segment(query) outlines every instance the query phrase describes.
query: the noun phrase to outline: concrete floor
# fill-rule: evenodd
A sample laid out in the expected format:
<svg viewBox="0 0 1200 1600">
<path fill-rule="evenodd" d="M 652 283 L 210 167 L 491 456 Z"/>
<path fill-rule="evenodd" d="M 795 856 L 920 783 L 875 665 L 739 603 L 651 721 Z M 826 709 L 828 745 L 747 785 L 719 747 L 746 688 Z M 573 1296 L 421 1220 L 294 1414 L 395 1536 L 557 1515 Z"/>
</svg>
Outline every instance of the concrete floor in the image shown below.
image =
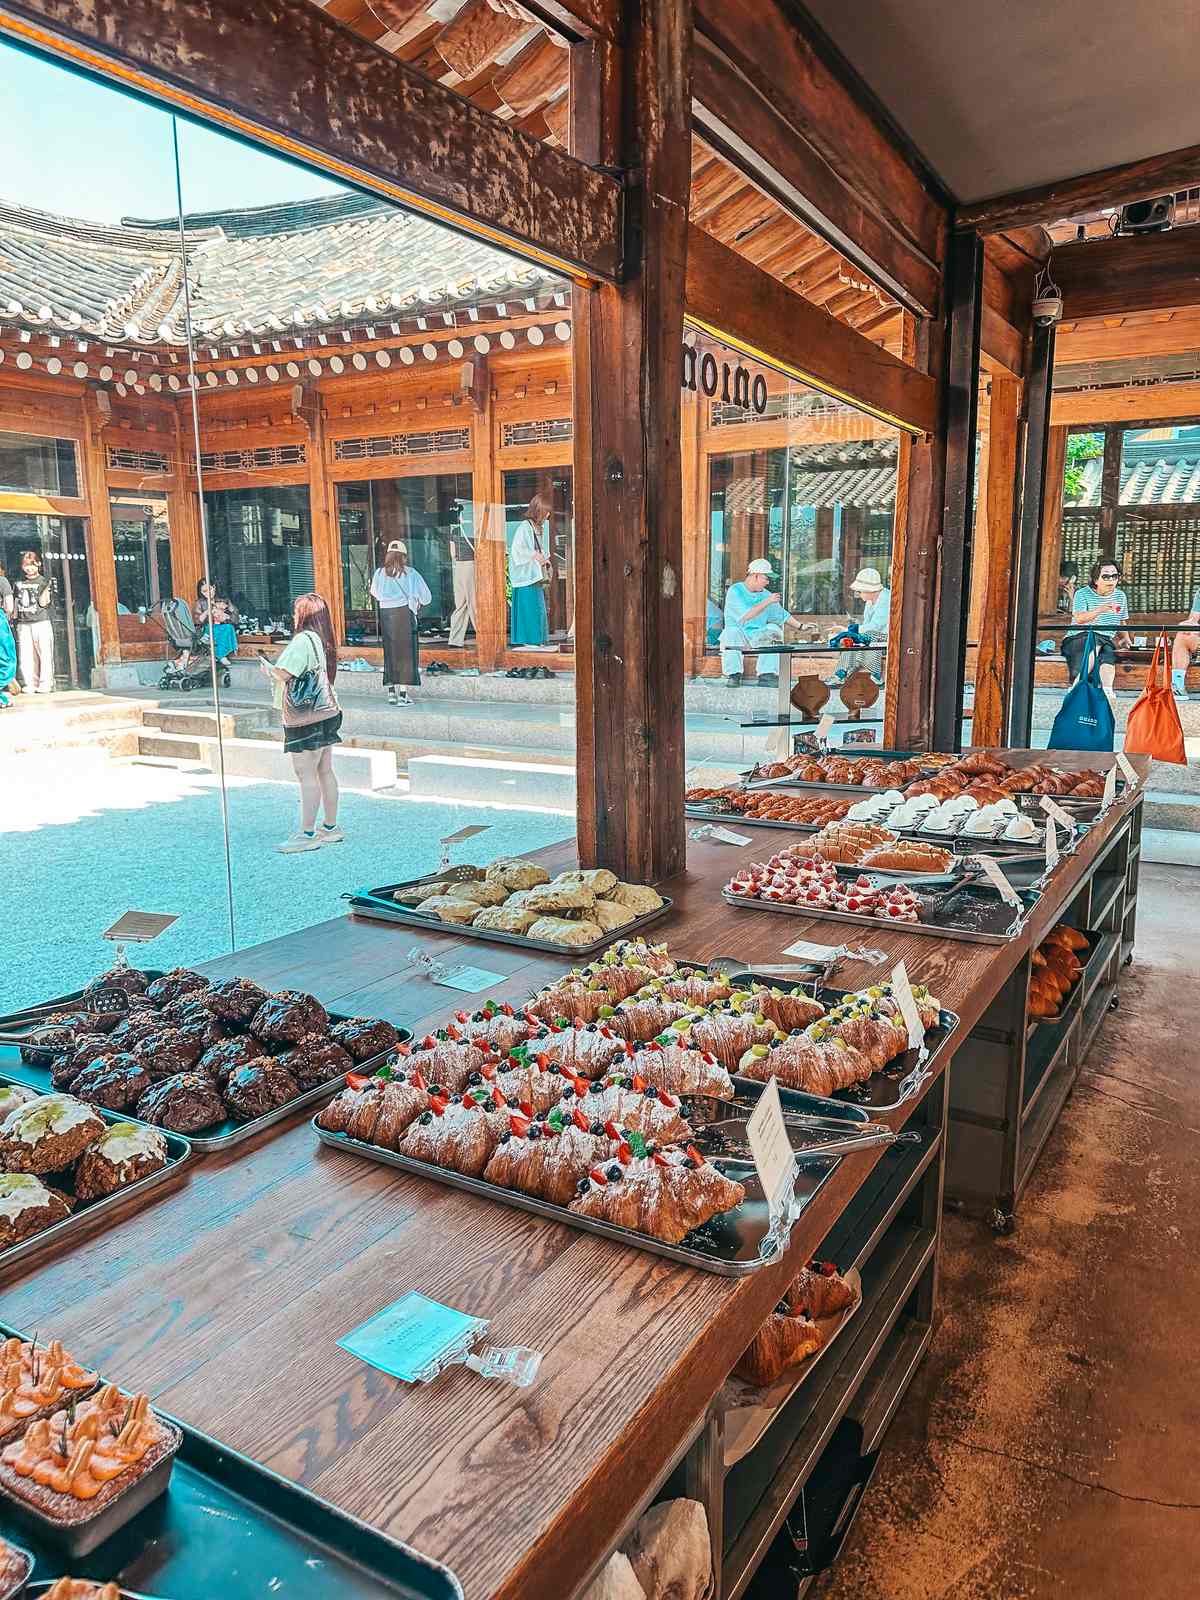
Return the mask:
<svg viewBox="0 0 1200 1600">
<path fill-rule="evenodd" d="M 888 1436 L 879 1470 L 839 1563 L 811 1591 L 825 1600 L 1195 1600 L 1200 1593 L 1200 1394 L 1195 1317 L 1200 1303 L 1200 1001 L 1195 952 L 1200 870 L 1159 865 L 1143 866 L 1136 963 L 1127 974 L 1120 1010 L 1108 1018 L 1024 1197 L 1015 1235 L 1004 1240 L 961 1218 L 948 1217 L 943 1265 L 944 1322 Z"/>
</svg>

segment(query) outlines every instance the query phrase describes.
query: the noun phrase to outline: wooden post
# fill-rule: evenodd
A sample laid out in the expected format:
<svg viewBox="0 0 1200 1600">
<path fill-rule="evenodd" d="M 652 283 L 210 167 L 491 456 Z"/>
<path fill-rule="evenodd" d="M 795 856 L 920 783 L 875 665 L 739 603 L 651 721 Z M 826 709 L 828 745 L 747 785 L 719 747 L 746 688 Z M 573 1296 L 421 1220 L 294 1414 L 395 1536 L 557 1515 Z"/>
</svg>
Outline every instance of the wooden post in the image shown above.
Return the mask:
<svg viewBox="0 0 1200 1600">
<path fill-rule="evenodd" d="M 507 638 L 505 517 L 496 456 L 495 419 L 491 377 L 485 361 L 481 405 L 472 420 L 473 488 L 475 499 L 476 543 L 477 666 L 481 672 L 493 671 L 501 665 Z"/>
<path fill-rule="evenodd" d="M 1038 605 L 1040 616 L 1057 612 L 1059 571 L 1062 557 L 1062 545 L 1066 442 L 1069 429 L 1063 425 L 1050 428 L 1048 437 L 1043 514 L 1042 550 Z"/>
<path fill-rule="evenodd" d="M 82 444 L 84 474 L 89 507 L 87 551 L 92 601 L 98 616 L 100 640 L 100 661 L 95 664 L 119 663 L 121 659 L 118 617 L 115 556 L 107 478 L 106 449 L 103 433 L 106 419 L 99 413 L 94 392 L 89 392 L 83 397 L 84 433 Z"/>
<path fill-rule="evenodd" d="M 968 582 L 973 532 L 976 432 L 982 314 L 983 245 L 978 233 L 957 233 L 952 240 L 946 280 L 949 317 L 948 379 L 946 421 L 945 505 L 937 581 L 932 730 L 935 750 L 961 749 L 961 714 L 965 661 Z"/>
<path fill-rule="evenodd" d="M 189 459 L 195 445 L 191 395 L 184 395 L 174 405 L 174 488 L 168 491 L 168 521 L 173 593 L 194 605 L 198 584 L 204 573 L 204 524 L 198 470 L 194 475 L 189 469 Z"/>
<path fill-rule="evenodd" d="M 979 629 L 971 744 L 978 747 L 996 747 L 1003 743 L 1009 661 L 1008 652 L 1017 463 L 1020 431 L 1021 380 L 996 374 L 991 381 L 990 430 L 986 487 L 988 512 L 981 524 L 983 555 Z"/>
<path fill-rule="evenodd" d="M 1013 615 L 1007 743 L 1012 748 L 1027 748 L 1031 736 L 1037 614 L 1038 579 L 1043 523 L 1044 492 L 1054 356 L 1055 327 L 1035 326 L 1027 387 L 1027 421 L 1012 606 Z"/>
<path fill-rule="evenodd" d="M 684 780 L 682 510 L 681 499 L 680 390 L 690 171 L 692 4 L 687 0 L 646 0 L 630 9 L 622 72 L 621 119 L 614 135 L 592 133 L 593 146 L 637 178 L 628 195 L 632 246 L 629 273 L 621 285 L 579 290 L 575 298 L 575 469 L 577 536 L 577 697 L 578 842 L 581 862 L 606 866 L 633 880 L 654 881 L 683 869 L 686 831 L 680 801 Z M 608 97 L 596 90 L 590 99 L 602 107 Z"/>
<path fill-rule="evenodd" d="M 326 468 L 325 412 L 320 391 L 314 388 L 306 399 L 305 420 L 308 431 L 307 451 L 311 533 L 313 544 L 314 590 L 326 599 L 336 640 L 340 645 L 345 639 L 344 591 L 340 553 L 340 530 L 334 502 L 335 491 Z"/>
<path fill-rule="evenodd" d="M 1104 443 L 1101 484 L 1100 532 L 1100 555 L 1106 559 L 1116 561 L 1116 526 L 1119 508 L 1120 490 L 1120 465 L 1124 430 L 1120 424 L 1109 424 L 1104 430 Z M 1086 574 L 1081 574 L 1082 579 L 1086 582 Z"/>
<path fill-rule="evenodd" d="M 705 433 L 701 423 L 708 403 L 690 392 L 682 401 L 681 428 L 682 458 L 683 580 L 685 652 L 685 673 L 693 677 L 700 673 L 705 649 L 708 545 L 708 519 L 706 515 L 708 459 L 704 453 Z"/>
</svg>

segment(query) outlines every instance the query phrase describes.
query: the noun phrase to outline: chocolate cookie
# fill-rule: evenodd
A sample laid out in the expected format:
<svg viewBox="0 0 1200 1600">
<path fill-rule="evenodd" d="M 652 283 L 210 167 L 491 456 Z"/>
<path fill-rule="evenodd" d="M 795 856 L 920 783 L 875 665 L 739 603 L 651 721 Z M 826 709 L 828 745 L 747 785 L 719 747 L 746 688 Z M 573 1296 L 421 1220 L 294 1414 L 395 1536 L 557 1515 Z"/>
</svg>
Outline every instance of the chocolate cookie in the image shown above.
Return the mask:
<svg viewBox="0 0 1200 1600">
<path fill-rule="evenodd" d="M 269 997 L 260 1007 L 252 1019 L 250 1030 L 256 1037 L 268 1043 L 285 1044 L 297 1044 L 305 1035 L 314 1033 L 323 1034 L 328 1031 L 329 1019 L 325 1008 L 311 995 L 297 991 L 283 990 Z"/>
<path fill-rule="evenodd" d="M 146 1008 L 133 1010 L 120 1022 L 108 1037 L 123 1051 L 128 1051 L 150 1034 L 158 1031 L 164 1026 L 161 1017 L 156 1011 Z"/>
<path fill-rule="evenodd" d="M 153 1081 L 143 1065 L 133 1054 L 124 1053 L 96 1063 L 79 1073 L 71 1087 L 74 1095 L 92 1104 L 113 1111 L 132 1110 Z"/>
<path fill-rule="evenodd" d="M 211 1021 L 213 1013 L 210 1002 L 210 990 L 200 989 L 187 992 L 162 1006 L 160 1014 L 164 1022 L 174 1026 L 183 1026 Z"/>
<path fill-rule="evenodd" d="M 223 1089 L 230 1074 L 235 1069 L 259 1058 L 262 1053 L 262 1045 L 250 1036 L 240 1035 L 219 1042 L 204 1052 L 197 1062 L 195 1070 L 208 1076 Z"/>
<path fill-rule="evenodd" d="M 160 1029 L 158 1032 L 148 1035 L 135 1046 L 132 1053 L 149 1074 L 154 1083 L 189 1070 L 205 1049 L 203 1041 L 194 1030 L 174 1029 Z"/>
<path fill-rule="evenodd" d="M 184 1134 L 196 1133 L 226 1119 L 227 1113 L 225 1105 L 213 1082 L 205 1075 L 193 1072 L 181 1072 L 152 1085 L 143 1095 L 137 1104 L 137 1116 L 144 1121 Z"/>
<path fill-rule="evenodd" d="M 276 1110 L 298 1096 L 300 1089 L 297 1080 L 287 1068 L 273 1058 L 264 1056 L 249 1064 L 238 1068 L 230 1074 L 226 1087 L 226 1099 L 234 1114 L 245 1122 Z"/>
<path fill-rule="evenodd" d="M 125 965 L 111 968 L 89 981 L 84 991 L 85 995 L 89 995 L 100 989 L 109 988 L 121 989 L 132 997 L 145 993 L 150 983 L 148 976 L 138 969 Z"/>
<path fill-rule="evenodd" d="M 75 1064 L 73 1055 L 62 1055 L 54 1059 L 50 1065 L 50 1078 L 53 1089 L 57 1091 L 67 1091 L 84 1068 Z"/>
<path fill-rule="evenodd" d="M 73 1047 L 69 1053 L 69 1058 L 75 1070 L 79 1071 L 97 1060 L 121 1053 L 122 1047 L 119 1042 L 114 1042 L 111 1036 L 93 1032 L 76 1034 Z"/>
<path fill-rule="evenodd" d="M 278 1060 L 296 1079 L 302 1091 L 306 1091 L 343 1075 L 353 1068 L 354 1062 L 346 1049 L 331 1036 L 308 1035 L 297 1046 L 281 1055 Z"/>
<path fill-rule="evenodd" d="M 394 1026 L 386 1020 L 354 1017 L 333 1026 L 329 1031 L 329 1036 L 351 1054 L 357 1063 L 393 1048 L 399 1041 L 399 1034 Z"/>
<path fill-rule="evenodd" d="M 268 992 L 250 980 L 243 978 L 233 978 L 219 981 L 213 985 L 207 997 L 214 1015 L 223 1021 L 239 1027 L 248 1027 L 259 1008 L 269 998 Z"/>
<path fill-rule="evenodd" d="M 210 987 L 209 980 L 192 970 L 184 968 L 175 968 L 150 983 L 146 991 L 148 999 L 155 1005 L 161 1007 L 185 994 Z"/>
</svg>

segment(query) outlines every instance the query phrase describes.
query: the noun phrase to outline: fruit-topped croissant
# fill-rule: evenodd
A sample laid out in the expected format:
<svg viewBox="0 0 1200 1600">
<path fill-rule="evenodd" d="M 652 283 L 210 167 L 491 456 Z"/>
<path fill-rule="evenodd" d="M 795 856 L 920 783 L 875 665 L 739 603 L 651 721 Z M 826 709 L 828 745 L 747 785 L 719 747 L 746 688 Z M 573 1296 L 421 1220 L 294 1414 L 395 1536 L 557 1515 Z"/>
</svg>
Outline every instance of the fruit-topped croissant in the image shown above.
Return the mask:
<svg viewBox="0 0 1200 1600">
<path fill-rule="evenodd" d="M 711 1052 L 688 1047 L 686 1035 L 670 1030 L 645 1044 L 627 1044 L 627 1068 L 650 1083 L 675 1095 L 700 1094 L 725 1099 L 733 1099 L 734 1089 L 728 1072 Z"/>
<path fill-rule="evenodd" d="M 625 1159 L 623 1150 L 611 1160 L 600 1163 L 579 1182 L 579 1193 L 569 1208 L 577 1214 L 602 1220 L 675 1244 L 719 1214 L 740 1205 L 746 1194 L 742 1185 L 726 1177 L 692 1146 L 663 1150 L 654 1145 L 643 1146 L 645 1153 L 640 1155 L 633 1134 L 627 1143 L 629 1158 Z"/>
</svg>

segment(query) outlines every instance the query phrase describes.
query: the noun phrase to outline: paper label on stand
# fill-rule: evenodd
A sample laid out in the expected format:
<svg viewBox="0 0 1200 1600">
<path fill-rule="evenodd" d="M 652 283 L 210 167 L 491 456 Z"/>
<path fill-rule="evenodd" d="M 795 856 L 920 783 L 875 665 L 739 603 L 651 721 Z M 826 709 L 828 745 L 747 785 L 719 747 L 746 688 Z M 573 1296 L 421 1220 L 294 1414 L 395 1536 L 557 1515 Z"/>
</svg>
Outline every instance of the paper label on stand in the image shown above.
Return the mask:
<svg viewBox="0 0 1200 1600">
<path fill-rule="evenodd" d="M 782 954 L 795 957 L 803 961 L 824 965 L 832 963 L 836 956 L 842 953 L 844 946 L 830 946 L 806 940 L 799 940 L 784 949 Z"/>
<path fill-rule="evenodd" d="M 490 829 L 491 824 L 483 825 L 468 825 L 440 839 L 439 843 L 446 845 L 462 842 Z"/>
<path fill-rule="evenodd" d="M 460 965 L 447 969 L 443 976 L 433 979 L 436 984 L 467 993 L 477 993 L 509 981 L 509 976 L 488 970 L 464 965 Z"/>
<path fill-rule="evenodd" d="M 1042 796 L 1040 800 L 1041 809 L 1060 826 L 1066 829 L 1069 833 L 1074 832 L 1075 823 L 1072 817 L 1050 796 Z"/>
<path fill-rule="evenodd" d="M 1102 806 L 1105 811 L 1114 804 L 1116 797 L 1116 791 L 1118 768 L 1115 763 L 1106 773 Z"/>
<path fill-rule="evenodd" d="M 791 732 L 790 727 L 785 725 L 773 729 L 766 739 L 765 754 L 772 760 L 785 759 L 790 753 L 790 744 Z"/>
<path fill-rule="evenodd" d="M 985 876 L 997 890 L 1005 901 L 1013 906 L 1020 907 L 1022 903 L 1018 894 L 993 857 L 982 855 L 970 857 L 971 862 L 981 868 Z"/>
<path fill-rule="evenodd" d="M 891 977 L 893 996 L 897 1002 L 908 1031 L 909 1047 L 913 1049 L 919 1049 L 924 1045 L 925 1031 L 913 994 L 905 963 L 901 961 L 893 970 Z"/>
<path fill-rule="evenodd" d="M 1047 815 L 1045 823 L 1045 856 L 1047 872 L 1053 871 L 1058 864 L 1060 856 L 1055 821 L 1052 816 Z"/>
<path fill-rule="evenodd" d="M 784 1122 L 777 1079 L 773 1076 L 768 1082 L 746 1124 L 747 1137 L 763 1191 L 772 1212 L 783 1209 L 795 1176 L 795 1159 Z"/>
<path fill-rule="evenodd" d="M 1139 779 L 1138 774 L 1124 752 L 1116 752 L 1116 761 L 1125 777 L 1127 784 L 1131 789 L 1137 786 Z"/>
<path fill-rule="evenodd" d="M 753 842 L 751 836 L 739 834 L 727 828 L 715 824 L 710 826 L 709 837 L 718 842 L 739 847 L 747 846 Z"/>
<path fill-rule="evenodd" d="M 156 938 L 179 919 L 176 914 L 159 914 L 127 910 L 115 923 L 102 933 L 101 937 L 105 940 L 122 943 L 147 943 Z"/>
</svg>

